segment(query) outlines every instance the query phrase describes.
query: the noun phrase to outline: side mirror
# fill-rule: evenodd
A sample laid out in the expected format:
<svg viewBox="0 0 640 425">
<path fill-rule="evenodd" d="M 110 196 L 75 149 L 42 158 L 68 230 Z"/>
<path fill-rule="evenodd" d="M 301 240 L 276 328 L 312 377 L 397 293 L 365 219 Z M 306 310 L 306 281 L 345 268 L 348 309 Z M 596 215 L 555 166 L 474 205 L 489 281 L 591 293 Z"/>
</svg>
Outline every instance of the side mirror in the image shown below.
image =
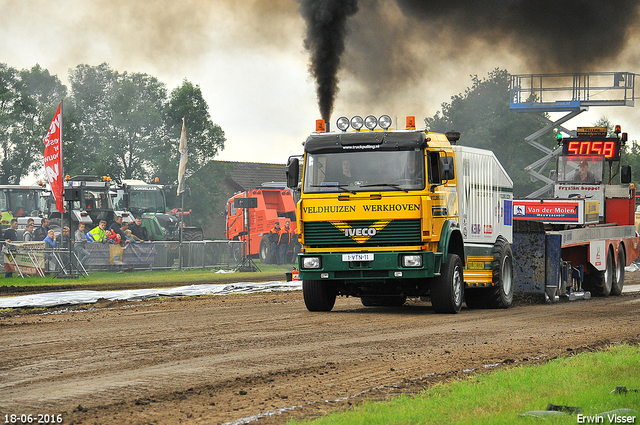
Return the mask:
<svg viewBox="0 0 640 425">
<path fill-rule="evenodd" d="M 287 187 L 292 188 L 297 188 L 298 184 L 299 176 L 299 159 L 295 157 L 290 157 L 286 169 L 286 173 Z"/>
<path fill-rule="evenodd" d="M 455 178 L 454 158 L 450 156 L 439 157 L 440 179 L 442 181 L 451 180 Z"/>
<path fill-rule="evenodd" d="M 632 178 L 631 171 L 631 166 L 627 165 L 625 165 L 621 167 L 621 182 L 622 184 L 626 184 L 630 183 Z"/>
</svg>

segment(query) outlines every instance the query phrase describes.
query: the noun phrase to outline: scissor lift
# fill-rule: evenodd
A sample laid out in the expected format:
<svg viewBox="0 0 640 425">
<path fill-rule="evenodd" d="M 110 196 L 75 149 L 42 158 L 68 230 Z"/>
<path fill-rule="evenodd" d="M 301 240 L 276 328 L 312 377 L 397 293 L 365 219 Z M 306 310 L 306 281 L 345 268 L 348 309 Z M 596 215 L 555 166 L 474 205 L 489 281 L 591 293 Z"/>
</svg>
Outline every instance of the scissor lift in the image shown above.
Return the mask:
<svg viewBox="0 0 640 425">
<path fill-rule="evenodd" d="M 635 74 L 628 72 L 603 72 L 599 73 L 531 74 L 510 75 L 510 107 L 511 111 L 534 113 L 546 126 L 525 138 L 526 142 L 543 152 L 544 156 L 525 168 L 533 180 L 543 181 L 544 186 L 528 195 L 527 198 L 536 198 L 551 191 L 555 182 L 543 173 L 548 164 L 561 152 L 562 148 L 550 149 L 536 140 L 555 129 L 575 138 L 575 131 L 566 129 L 563 124 L 578 115 L 588 110 L 590 106 L 634 106 L 634 90 Z M 554 112 L 567 112 L 563 117 L 553 121 L 545 115 Z"/>
</svg>

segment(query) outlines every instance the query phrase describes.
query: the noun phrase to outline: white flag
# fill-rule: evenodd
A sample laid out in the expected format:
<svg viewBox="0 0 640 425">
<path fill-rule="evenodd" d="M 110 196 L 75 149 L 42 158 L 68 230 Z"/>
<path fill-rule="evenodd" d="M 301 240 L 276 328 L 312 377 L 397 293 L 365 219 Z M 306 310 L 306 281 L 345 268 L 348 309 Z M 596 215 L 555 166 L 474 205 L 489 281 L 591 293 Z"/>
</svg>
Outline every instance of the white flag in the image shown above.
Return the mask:
<svg viewBox="0 0 640 425">
<path fill-rule="evenodd" d="M 185 119 L 183 116 L 183 123 L 179 147 L 180 159 L 178 175 L 178 181 L 177 196 L 184 192 L 185 188 L 185 175 L 187 160 L 187 143 L 185 123 Z"/>
</svg>

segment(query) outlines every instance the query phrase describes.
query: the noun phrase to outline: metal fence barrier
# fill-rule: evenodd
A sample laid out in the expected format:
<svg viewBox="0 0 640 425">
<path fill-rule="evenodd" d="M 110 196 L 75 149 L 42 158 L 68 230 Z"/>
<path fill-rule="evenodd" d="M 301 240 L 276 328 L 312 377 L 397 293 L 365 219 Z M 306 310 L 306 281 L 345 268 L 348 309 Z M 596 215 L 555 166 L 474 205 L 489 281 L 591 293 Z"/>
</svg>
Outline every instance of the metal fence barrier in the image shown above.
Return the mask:
<svg viewBox="0 0 640 425">
<path fill-rule="evenodd" d="M 203 241 L 186 241 L 182 243 L 182 253 L 180 256 L 180 246 L 179 242 L 171 241 L 154 242 L 156 250 L 155 257 L 155 262 L 147 268 L 156 269 L 174 269 L 181 268 L 185 269 L 206 268 L 235 268 L 242 260 L 244 245 L 243 241 L 211 240 Z M 179 259 L 182 258 L 181 265 Z"/>
<path fill-rule="evenodd" d="M 240 241 L 212 240 L 204 241 L 186 241 L 182 243 L 182 253 L 180 253 L 180 243 L 176 241 L 165 241 L 121 247 L 119 245 L 88 243 L 86 247 L 90 255 L 85 263 L 86 270 L 109 270 L 126 268 L 145 269 L 186 269 L 209 268 L 234 269 L 242 262 L 246 243 Z M 68 263 L 68 253 L 67 249 L 45 250 L 43 242 L 18 242 L 11 245 L 11 251 L 7 250 L 4 256 L 5 272 L 36 274 L 42 275 L 58 271 L 62 268 L 62 264 Z M 33 259 L 35 251 L 39 254 L 37 261 Z M 78 264 L 74 254 L 74 264 Z"/>
</svg>

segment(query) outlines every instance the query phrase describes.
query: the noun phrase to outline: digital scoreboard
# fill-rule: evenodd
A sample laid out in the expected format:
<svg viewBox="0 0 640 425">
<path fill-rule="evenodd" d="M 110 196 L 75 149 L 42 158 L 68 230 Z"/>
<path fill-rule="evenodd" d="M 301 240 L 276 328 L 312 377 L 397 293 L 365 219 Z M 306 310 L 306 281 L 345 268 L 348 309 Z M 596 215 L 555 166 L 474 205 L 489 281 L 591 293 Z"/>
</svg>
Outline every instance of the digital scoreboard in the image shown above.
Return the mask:
<svg viewBox="0 0 640 425">
<path fill-rule="evenodd" d="M 613 138 L 599 138 L 589 137 L 587 138 L 567 139 L 563 140 L 563 155 L 571 156 L 578 155 L 603 155 L 606 160 L 615 161 L 620 161 L 620 149 L 621 145 L 620 140 Z"/>
<path fill-rule="evenodd" d="M 607 137 L 607 127 L 577 127 L 577 137 L 573 138 L 569 138 L 562 140 L 563 146 L 563 155 L 571 156 L 586 155 L 600 155 L 604 156 L 606 160 L 613 161 L 620 161 L 620 156 L 621 142 L 627 139 L 624 136 L 622 141 L 618 138 Z M 616 126 L 616 134 L 620 131 L 618 126 Z"/>
</svg>

